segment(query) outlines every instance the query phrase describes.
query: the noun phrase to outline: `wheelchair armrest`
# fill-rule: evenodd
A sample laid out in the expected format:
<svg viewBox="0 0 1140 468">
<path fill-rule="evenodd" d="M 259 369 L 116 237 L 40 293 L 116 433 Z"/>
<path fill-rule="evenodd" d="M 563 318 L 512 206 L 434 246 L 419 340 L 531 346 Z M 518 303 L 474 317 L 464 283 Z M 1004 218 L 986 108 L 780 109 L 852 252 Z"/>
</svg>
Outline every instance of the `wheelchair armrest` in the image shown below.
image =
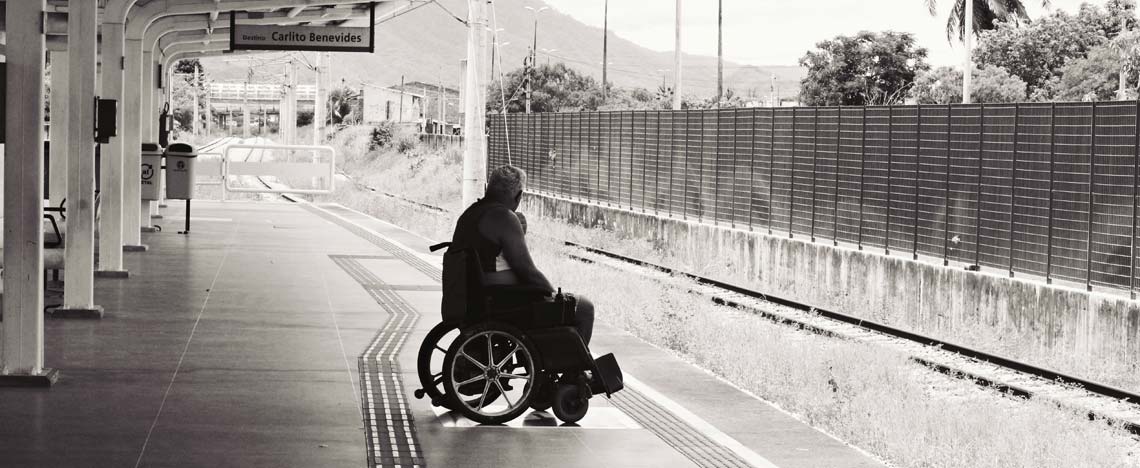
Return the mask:
<svg viewBox="0 0 1140 468">
<path fill-rule="evenodd" d="M 541 286 L 533 285 L 495 285 L 493 286 L 486 286 L 484 289 L 487 295 L 490 296 L 505 294 L 540 297 L 549 297 L 552 293 Z"/>
</svg>

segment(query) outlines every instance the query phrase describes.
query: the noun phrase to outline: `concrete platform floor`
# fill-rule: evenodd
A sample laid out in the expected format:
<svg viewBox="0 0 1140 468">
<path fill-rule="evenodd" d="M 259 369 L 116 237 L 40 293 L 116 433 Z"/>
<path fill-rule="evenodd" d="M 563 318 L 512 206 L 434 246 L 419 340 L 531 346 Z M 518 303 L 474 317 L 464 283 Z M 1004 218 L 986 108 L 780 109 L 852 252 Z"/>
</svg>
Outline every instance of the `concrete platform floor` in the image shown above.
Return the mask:
<svg viewBox="0 0 1140 468">
<path fill-rule="evenodd" d="M 192 235 L 178 235 L 182 214 L 173 205 L 164 215 L 168 230 L 142 236 L 150 251 L 124 254 L 130 279 L 97 279 L 96 302 L 108 311 L 102 320 L 51 319 L 46 322 L 46 363 L 62 372 L 59 382 L 51 389 L 0 389 L 0 467 L 241 466 L 339 467 L 394 466 L 393 460 L 374 457 L 379 438 L 366 443 L 367 425 L 388 408 L 373 407 L 384 390 L 410 414 L 406 425 L 418 462 L 434 467 L 485 466 L 712 466 L 675 435 L 687 423 L 656 430 L 637 407 L 651 407 L 652 393 L 661 393 L 719 434 L 709 440 L 734 443 L 775 467 L 880 467 L 877 462 L 662 351 L 599 323 L 594 352 L 615 352 L 626 373 L 639 378 L 649 390 L 608 402 L 596 397 L 597 422 L 575 427 L 551 426 L 540 412 L 527 416 L 534 424 L 476 428 L 411 396 L 417 386 L 413 356 L 421 338 L 438 318 L 438 285 L 425 270 L 434 260 L 426 254 L 427 241 L 384 223 L 332 206 L 333 218 L 289 203 L 195 202 Z M 392 256 L 393 240 L 419 253 Z M 364 268 L 352 275 L 338 259 L 351 259 Z M 375 357 L 391 349 L 399 369 Z M 376 347 L 389 332 L 399 340 Z M 403 286 L 384 289 L 377 283 Z"/>
</svg>

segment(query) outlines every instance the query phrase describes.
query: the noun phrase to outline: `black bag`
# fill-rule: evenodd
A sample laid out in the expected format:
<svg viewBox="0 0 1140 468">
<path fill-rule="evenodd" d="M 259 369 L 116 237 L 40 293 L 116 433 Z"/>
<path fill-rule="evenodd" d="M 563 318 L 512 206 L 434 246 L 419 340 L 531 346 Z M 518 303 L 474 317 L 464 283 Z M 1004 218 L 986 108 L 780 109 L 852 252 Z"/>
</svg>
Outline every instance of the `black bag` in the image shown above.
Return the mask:
<svg viewBox="0 0 1140 468">
<path fill-rule="evenodd" d="M 441 314 L 444 323 L 459 323 L 471 318 L 479 316 L 482 312 L 482 275 L 481 264 L 473 248 L 453 250 L 450 247 L 443 257 Z"/>
</svg>

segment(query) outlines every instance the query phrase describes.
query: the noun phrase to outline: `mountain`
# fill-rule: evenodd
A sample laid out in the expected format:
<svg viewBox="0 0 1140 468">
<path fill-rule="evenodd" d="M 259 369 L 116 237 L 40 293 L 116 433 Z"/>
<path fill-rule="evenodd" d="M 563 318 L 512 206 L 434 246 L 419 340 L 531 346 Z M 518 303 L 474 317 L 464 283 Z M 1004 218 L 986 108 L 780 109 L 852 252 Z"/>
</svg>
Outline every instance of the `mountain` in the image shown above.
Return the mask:
<svg viewBox="0 0 1140 468">
<path fill-rule="evenodd" d="M 430 3 L 377 26 L 375 54 L 333 53 L 331 73 L 335 83 L 343 82 L 355 88 L 363 85 L 390 86 L 399 83 L 402 75 L 406 81 L 440 82 L 449 87 L 456 87 L 460 81 L 459 63 L 466 56 L 466 27 L 450 14 L 466 18 L 466 0 L 438 0 L 439 5 Z M 538 49 L 557 49 L 551 54 L 539 53 L 539 61 L 564 62 L 582 72 L 601 79 L 602 29 L 586 25 L 570 16 L 552 9 L 541 13 L 538 34 Z M 618 87 L 638 87 L 654 90 L 666 79 L 671 79 L 673 52 L 658 52 L 643 47 L 610 32 L 608 80 Z M 539 8 L 546 5 L 542 0 L 514 0 L 496 3 L 495 19 L 502 30 L 499 35 L 501 64 L 508 71 L 521 67 L 533 39 L 533 15 L 525 7 Z M 757 66 L 725 62 L 725 86 L 741 94 L 768 98 L 774 77 L 779 96 L 787 98 L 797 94 L 804 70 L 797 66 Z M 238 56 L 203 59 L 204 67 L 214 80 L 245 80 L 252 62 L 256 81 L 280 81 L 281 66 L 265 63 L 271 56 L 251 62 L 241 61 Z M 715 94 L 716 57 L 684 54 L 682 94 L 705 97 Z M 312 81 L 312 74 L 301 73 L 301 83 Z M 315 54 L 305 53 L 306 61 L 313 62 Z"/>
</svg>

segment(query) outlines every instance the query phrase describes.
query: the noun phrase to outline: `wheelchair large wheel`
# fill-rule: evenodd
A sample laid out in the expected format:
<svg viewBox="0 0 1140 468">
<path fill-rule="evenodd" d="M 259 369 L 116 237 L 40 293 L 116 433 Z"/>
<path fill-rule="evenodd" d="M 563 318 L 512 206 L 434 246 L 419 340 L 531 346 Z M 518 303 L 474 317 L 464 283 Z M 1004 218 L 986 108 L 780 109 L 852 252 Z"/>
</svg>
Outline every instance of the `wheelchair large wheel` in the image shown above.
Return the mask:
<svg viewBox="0 0 1140 468">
<path fill-rule="evenodd" d="M 502 424 L 519 416 L 530 406 L 538 379 L 537 354 L 533 347 L 516 328 L 502 324 L 487 323 L 463 332 L 450 347 L 444 361 L 444 384 L 446 393 L 452 405 L 468 418 L 481 424 Z"/>
<path fill-rule="evenodd" d="M 457 409 L 451 406 L 451 400 L 445 397 L 443 363 L 448 348 L 459 333 L 458 328 L 451 324 L 441 322 L 431 329 L 425 337 L 419 349 L 417 360 L 417 367 L 418 375 L 421 385 L 421 390 L 416 392 L 416 398 L 428 397 L 433 406 L 442 406 L 452 410 Z"/>
</svg>

